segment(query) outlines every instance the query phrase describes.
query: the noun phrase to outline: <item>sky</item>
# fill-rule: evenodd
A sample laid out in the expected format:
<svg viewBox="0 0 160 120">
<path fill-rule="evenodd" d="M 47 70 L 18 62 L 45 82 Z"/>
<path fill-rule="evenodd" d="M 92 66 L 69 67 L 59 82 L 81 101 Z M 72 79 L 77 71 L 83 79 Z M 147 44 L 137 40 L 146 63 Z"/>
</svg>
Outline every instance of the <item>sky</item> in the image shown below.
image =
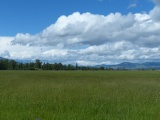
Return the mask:
<svg viewBox="0 0 160 120">
<path fill-rule="evenodd" d="M 0 57 L 19 60 L 33 60 L 38 59 L 42 60 L 47 60 L 53 63 L 58 62 L 65 64 L 91 65 L 106 64 L 117 64 L 123 62 L 156 62 L 160 61 L 160 0 L 0 0 Z"/>
</svg>

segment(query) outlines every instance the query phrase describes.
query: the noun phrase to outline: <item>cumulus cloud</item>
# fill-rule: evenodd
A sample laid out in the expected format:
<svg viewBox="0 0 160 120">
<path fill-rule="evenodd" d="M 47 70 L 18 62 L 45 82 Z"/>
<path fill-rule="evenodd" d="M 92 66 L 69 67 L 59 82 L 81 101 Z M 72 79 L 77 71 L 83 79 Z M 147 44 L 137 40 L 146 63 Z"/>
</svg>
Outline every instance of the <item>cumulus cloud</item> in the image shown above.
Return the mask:
<svg viewBox="0 0 160 120">
<path fill-rule="evenodd" d="M 39 46 L 43 45 L 54 46 L 58 44 L 62 44 L 66 46 L 68 45 L 81 44 L 86 45 L 84 44 L 94 45 L 103 44 L 103 43 L 115 41 L 120 33 L 121 29 L 126 29 L 128 28 L 135 22 L 133 18 L 134 16 L 130 14 L 126 15 L 128 16 L 123 16 L 119 13 L 111 14 L 107 16 L 100 15 L 96 15 L 89 13 L 79 14 L 81 13 L 76 12 L 69 16 L 62 16 L 58 19 L 56 23 L 43 30 L 42 33 L 40 33 L 36 35 L 24 34 L 20 33 L 16 35 L 13 44 L 20 44 L 24 45 L 28 44 L 32 46 L 39 45 Z"/>
<path fill-rule="evenodd" d="M 13 58 L 30 59 L 34 59 L 38 58 L 43 60 L 45 59 L 50 60 L 54 62 L 71 63 L 75 64 L 76 63 L 83 65 L 108 64 L 112 64 L 121 62 L 126 61 L 131 61 L 133 62 L 138 60 L 143 61 L 151 59 L 159 59 L 160 55 L 160 21 L 160 7 L 158 7 L 159 1 L 155 1 L 157 5 L 148 13 L 135 13 L 137 14 L 128 13 L 127 15 L 123 15 L 120 13 L 111 13 L 107 16 L 95 14 L 87 13 L 80 14 L 78 11 L 68 16 L 60 16 L 55 23 L 51 25 L 45 29 L 40 33 L 33 35 L 26 33 L 19 33 L 14 37 L 13 37 L 8 40 L 4 41 L 5 38 L 1 38 L 0 41 L 6 47 L 0 47 L 1 55 L 8 54 L 8 57 Z"/>
<path fill-rule="evenodd" d="M 160 9 L 156 7 L 152 10 L 151 10 L 149 14 L 143 13 L 133 14 L 129 13 L 128 15 L 123 15 L 119 13 L 115 13 L 115 14 L 112 13 L 106 16 L 101 15 L 97 15 L 89 13 L 85 13 L 81 14 L 78 12 L 71 14 L 73 15 L 59 17 L 55 24 L 50 25 L 48 28 L 44 29 L 41 33 L 34 35 L 18 33 L 12 42 L 13 44 L 17 44 L 35 46 L 56 46 L 61 45 L 61 47 L 74 46 L 78 44 L 79 45 L 99 45 L 106 44 L 111 42 L 124 41 L 128 41 L 134 44 L 136 44 L 144 46 L 149 46 L 150 44 L 153 46 L 157 46 L 158 43 L 160 43 L 159 38 L 160 24 L 158 21 L 160 17 L 159 13 Z M 154 38 L 154 43 L 152 43 L 152 42 Z"/>
<path fill-rule="evenodd" d="M 149 13 L 153 20 L 157 21 L 158 23 L 160 20 L 160 7 L 156 6 L 157 7 L 153 7 L 155 8 L 149 12 L 151 13 Z"/>
</svg>

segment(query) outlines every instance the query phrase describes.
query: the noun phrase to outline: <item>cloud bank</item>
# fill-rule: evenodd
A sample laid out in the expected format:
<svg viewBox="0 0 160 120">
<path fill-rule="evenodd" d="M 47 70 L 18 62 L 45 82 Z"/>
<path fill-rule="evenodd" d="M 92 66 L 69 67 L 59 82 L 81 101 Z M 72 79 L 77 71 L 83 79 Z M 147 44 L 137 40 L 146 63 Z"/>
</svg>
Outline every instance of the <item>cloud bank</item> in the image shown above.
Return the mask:
<svg viewBox="0 0 160 120">
<path fill-rule="evenodd" d="M 112 13 L 106 16 L 102 15 L 87 13 L 82 13 L 76 12 L 68 16 L 60 16 L 55 23 L 51 25 L 45 29 L 40 33 L 35 34 L 35 35 L 19 33 L 13 38 L 8 38 L 8 42 L 5 47 L 9 49 L 0 48 L 1 52 L 1 56 L 5 56 L 18 59 L 37 59 L 35 58 L 52 60 L 53 62 L 74 63 L 72 64 L 78 63 L 82 65 L 108 64 L 112 64 L 125 61 L 138 62 L 157 60 L 160 58 L 160 9 L 160 0 L 155 0 L 156 6 L 148 13 L 135 13 L 137 14 L 128 13 L 127 15 L 123 15 L 120 13 Z"/>
</svg>

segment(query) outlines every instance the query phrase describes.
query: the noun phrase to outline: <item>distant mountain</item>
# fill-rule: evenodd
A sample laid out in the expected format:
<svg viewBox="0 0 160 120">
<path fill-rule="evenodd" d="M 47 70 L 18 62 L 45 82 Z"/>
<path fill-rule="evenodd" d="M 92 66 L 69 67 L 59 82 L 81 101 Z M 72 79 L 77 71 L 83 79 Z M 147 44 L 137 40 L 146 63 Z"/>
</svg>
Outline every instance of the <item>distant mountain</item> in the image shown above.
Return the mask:
<svg viewBox="0 0 160 120">
<path fill-rule="evenodd" d="M 0 60 L 4 60 L 6 58 L 0 57 Z"/>
<path fill-rule="evenodd" d="M 130 70 L 145 69 L 155 69 L 160 70 L 160 62 L 150 62 L 140 63 L 136 63 L 124 62 L 119 64 L 113 65 L 98 65 L 94 67 L 98 67 L 110 68 L 117 69 L 126 69 Z"/>
</svg>

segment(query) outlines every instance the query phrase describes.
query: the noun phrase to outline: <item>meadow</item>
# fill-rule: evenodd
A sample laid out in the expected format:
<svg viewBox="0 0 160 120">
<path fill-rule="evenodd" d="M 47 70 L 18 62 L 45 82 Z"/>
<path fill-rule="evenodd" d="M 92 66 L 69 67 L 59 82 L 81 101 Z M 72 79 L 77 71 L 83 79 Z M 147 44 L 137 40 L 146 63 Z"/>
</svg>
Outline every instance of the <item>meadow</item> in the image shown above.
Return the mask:
<svg viewBox="0 0 160 120">
<path fill-rule="evenodd" d="M 0 120 L 160 120 L 160 71 L 0 71 Z"/>
</svg>

